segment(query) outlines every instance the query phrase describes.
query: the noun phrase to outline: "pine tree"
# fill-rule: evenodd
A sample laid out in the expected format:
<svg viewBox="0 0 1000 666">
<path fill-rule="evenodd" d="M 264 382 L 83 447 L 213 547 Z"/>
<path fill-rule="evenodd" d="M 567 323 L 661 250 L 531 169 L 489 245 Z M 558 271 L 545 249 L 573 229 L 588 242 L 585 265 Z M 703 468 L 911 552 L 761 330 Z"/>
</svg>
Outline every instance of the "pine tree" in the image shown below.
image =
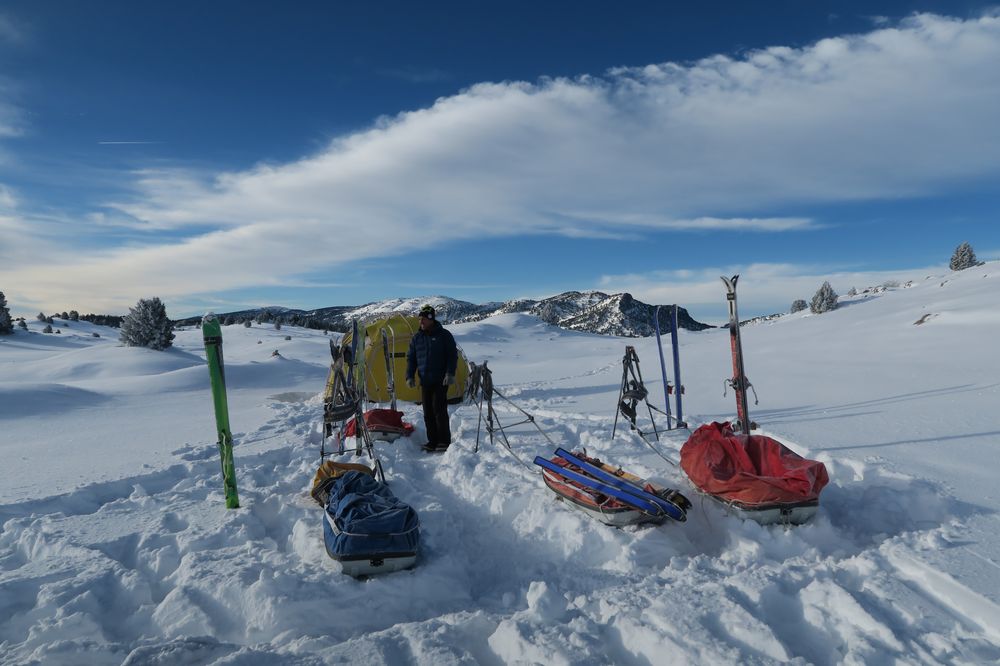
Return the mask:
<svg viewBox="0 0 1000 666">
<path fill-rule="evenodd" d="M 51 324 L 47 324 L 43 329 L 42 333 L 52 333 L 53 331 Z"/>
<path fill-rule="evenodd" d="M 804 299 L 796 299 L 791 305 L 790 312 L 794 313 L 807 309 L 808 305 Z"/>
<path fill-rule="evenodd" d="M 955 250 L 951 258 L 949 266 L 951 270 L 955 271 L 962 270 L 979 265 L 978 261 L 971 245 L 967 242 L 962 242 Z"/>
<path fill-rule="evenodd" d="M 810 305 L 810 311 L 815 314 L 820 314 L 837 308 L 838 304 L 838 296 L 828 281 L 825 281 L 812 298 Z"/>
<path fill-rule="evenodd" d="M 165 307 L 158 297 L 150 299 L 140 299 L 137 303 L 123 319 L 121 323 L 120 341 L 127 346 L 141 346 L 156 350 L 164 350 L 170 347 L 174 338 L 172 330 L 172 324 L 167 317 Z"/>
<path fill-rule="evenodd" d="M 22 329 L 26 331 L 28 330 L 28 327 L 25 320 L 23 318 L 18 320 L 18 326 Z"/>
<path fill-rule="evenodd" d="M 47 321 L 47 317 L 46 316 L 43 312 L 39 312 L 37 316 L 36 317 L 37 321 L 41 322 L 45 322 Z"/>
<path fill-rule="evenodd" d="M 0 334 L 8 334 L 13 333 L 13 323 L 9 311 L 4 293 L 0 290 Z"/>
</svg>

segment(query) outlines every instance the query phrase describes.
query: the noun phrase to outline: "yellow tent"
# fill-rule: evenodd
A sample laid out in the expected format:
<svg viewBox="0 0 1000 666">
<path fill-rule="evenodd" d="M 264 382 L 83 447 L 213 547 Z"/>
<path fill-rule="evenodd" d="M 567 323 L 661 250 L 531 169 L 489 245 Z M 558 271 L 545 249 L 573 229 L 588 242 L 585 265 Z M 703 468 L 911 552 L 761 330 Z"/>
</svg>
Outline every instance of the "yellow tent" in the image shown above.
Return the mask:
<svg viewBox="0 0 1000 666">
<path fill-rule="evenodd" d="M 421 402 L 420 386 L 411 389 L 405 384 L 406 370 L 406 356 L 412 336 L 419 330 L 419 318 L 415 316 L 394 315 L 365 325 L 363 363 L 366 380 L 366 390 L 368 401 L 388 403 L 391 399 L 389 378 L 387 372 L 387 359 L 391 370 L 396 399 L 412 402 Z M 468 363 L 461 348 L 459 347 L 455 383 L 450 386 L 447 394 L 449 403 L 461 402 L 467 384 L 469 372 Z M 349 331 L 342 340 L 342 348 L 350 347 L 352 335 Z"/>
</svg>

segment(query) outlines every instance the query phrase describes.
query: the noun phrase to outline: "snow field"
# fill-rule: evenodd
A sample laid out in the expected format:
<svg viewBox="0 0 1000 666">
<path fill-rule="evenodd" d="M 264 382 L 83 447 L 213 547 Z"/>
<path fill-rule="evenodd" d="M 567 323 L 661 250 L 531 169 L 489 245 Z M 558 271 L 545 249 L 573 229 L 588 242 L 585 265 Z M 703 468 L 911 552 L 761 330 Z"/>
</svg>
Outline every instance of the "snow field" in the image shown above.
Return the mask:
<svg viewBox="0 0 1000 666">
<path fill-rule="evenodd" d="M 996 562 L 998 499 L 991 476 L 999 431 L 995 358 L 986 354 L 996 266 L 988 265 L 976 276 L 969 271 L 883 293 L 820 316 L 794 315 L 743 329 L 748 373 L 761 398 L 750 411 L 766 433 L 827 464 L 831 479 L 814 522 L 791 530 L 741 521 L 692 489 L 682 474 L 625 429 L 610 438 L 625 343 L 636 345 L 653 404 L 661 407 L 662 391 L 654 339 L 628 340 L 561 331 L 519 314 L 451 327 L 470 360 L 488 360 L 500 391 L 531 414 L 559 447 L 585 450 L 687 494 L 694 505 L 685 524 L 611 529 L 555 500 L 530 462 L 536 454 L 551 455 L 553 447 L 528 423 L 510 431 L 513 454 L 481 433 L 475 453 L 478 412 L 469 404 L 452 410 L 454 445 L 443 455 L 425 455 L 419 406 L 402 406 L 417 431 L 411 438 L 377 446 L 394 493 L 418 510 L 423 550 L 414 570 L 361 581 L 344 576 L 322 548 L 321 510 L 307 494 L 318 459 L 328 337 L 307 330 L 223 328 L 241 509 L 226 511 L 199 330 L 179 331 L 175 349 L 162 353 L 118 347 L 112 330 L 76 323 L 60 337 L 22 333 L 0 341 L 0 425 L 6 435 L 0 449 L 14 463 L 5 474 L 0 526 L 0 662 L 18 664 L 489 663 L 989 663 L 1000 660 L 1000 565 Z M 726 332 L 682 333 L 685 417 L 694 424 L 732 416 L 733 395 L 722 396 L 722 380 L 731 374 Z M 687 432 L 663 434 L 657 448 L 674 460 Z M 499 398 L 494 404 L 504 424 L 523 416 Z"/>
</svg>

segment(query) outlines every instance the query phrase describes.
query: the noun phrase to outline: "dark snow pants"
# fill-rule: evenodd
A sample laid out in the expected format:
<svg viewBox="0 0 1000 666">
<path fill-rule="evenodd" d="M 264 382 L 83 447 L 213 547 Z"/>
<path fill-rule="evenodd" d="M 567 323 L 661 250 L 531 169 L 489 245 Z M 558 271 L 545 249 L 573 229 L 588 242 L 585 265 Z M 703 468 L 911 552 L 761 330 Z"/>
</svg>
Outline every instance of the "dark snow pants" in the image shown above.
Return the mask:
<svg viewBox="0 0 1000 666">
<path fill-rule="evenodd" d="M 425 428 L 429 445 L 449 445 L 451 441 L 447 396 L 448 386 L 438 384 L 429 386 L 421 385 L 421 391 Z"/>
</svg>

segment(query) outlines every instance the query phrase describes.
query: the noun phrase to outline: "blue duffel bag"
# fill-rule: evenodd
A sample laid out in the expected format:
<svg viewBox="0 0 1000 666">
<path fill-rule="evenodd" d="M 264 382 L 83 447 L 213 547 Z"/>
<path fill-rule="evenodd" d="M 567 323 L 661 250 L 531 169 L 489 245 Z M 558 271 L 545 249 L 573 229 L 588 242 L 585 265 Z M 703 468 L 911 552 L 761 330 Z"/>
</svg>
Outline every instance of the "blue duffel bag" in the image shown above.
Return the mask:
<svg viewBox="0 0 1000 666">
<path fill-rule="evenodd" d="M 325 511 L 324 538 L 327 553 L 341 564 L 345 573 L 354 576 L 363 576 L 400 570 L 412 566 L 416 561 L 419 544 L 419 521 L 414 509 L 394 496 L 387 485 L 362 472 L 349 471 L 333 481 Z"/>
</svg>

